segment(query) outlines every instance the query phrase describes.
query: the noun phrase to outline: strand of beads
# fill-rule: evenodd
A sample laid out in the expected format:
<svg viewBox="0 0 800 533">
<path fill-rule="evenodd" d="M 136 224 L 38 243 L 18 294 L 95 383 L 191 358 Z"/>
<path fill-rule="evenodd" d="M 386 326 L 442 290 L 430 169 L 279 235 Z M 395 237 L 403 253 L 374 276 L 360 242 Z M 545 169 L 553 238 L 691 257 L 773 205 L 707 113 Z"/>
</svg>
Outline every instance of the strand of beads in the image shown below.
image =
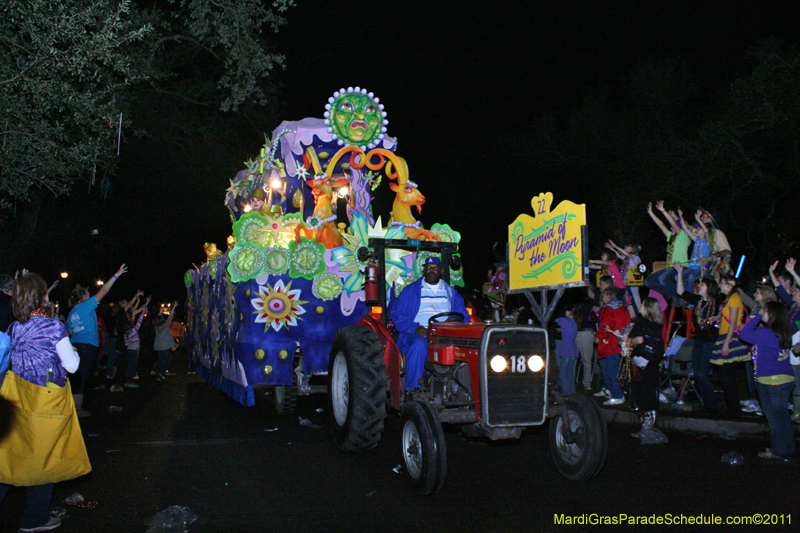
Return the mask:
<svg viewBox="0 0 800 533">
<path fill-rule="evenodd" d="M 310 217 L 307 221 L 307 226 L 311 229 L 317 229 L 327 222 L 335 221 L 337 217 L 335 215 L 324 219 L 320 219 L 317 217 Z"/>
<path fill-rule="evenodd" d="M 419 221 L 418 221 L 414 223 L 407 223 L 396 221 L 390 222 L 390 226 L 401 227 L 408 227 L 412 228 L 419 229 L 420 223 Z"/>
</svg>

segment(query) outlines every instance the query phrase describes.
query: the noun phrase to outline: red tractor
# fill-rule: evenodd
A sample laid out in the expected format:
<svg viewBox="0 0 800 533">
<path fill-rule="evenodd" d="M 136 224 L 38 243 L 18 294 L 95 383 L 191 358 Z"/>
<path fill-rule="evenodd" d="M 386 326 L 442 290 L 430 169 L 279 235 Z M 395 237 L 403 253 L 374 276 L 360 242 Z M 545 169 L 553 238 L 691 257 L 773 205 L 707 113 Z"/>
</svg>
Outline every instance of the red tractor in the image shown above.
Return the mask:
<svg viewBox="0 0 800 533">
<path fill-rule="evenodd" d="M 397 336 L 387 316 L 385 290 L 378 290 L 376 306 L 354 325 L 343 328 L 337 332 L 330 355 L 328 376 L 329 406 L 337 444 L 342 450 L 363 451 L 376 446 L 380 440 L 388 405 L 403 414 L 400 447 L 405 474 L 420 494 L 435 494 L 443 488 L 447 472 L 446 448 L 442 424 L 459 425 L 465 434 L 494 440 L 520 438 L 524 427 L 541 425 L 550 418 L 549 435 L 551 454 L 557 468 L 569 480 L 586 480 L 596 475 L 604 465 L 607 448 L 607 427 L 595 402 L 579 394 L 566 396 L 548 388 L 548 335 L 546 329 L 528 325 L 473 323 L 459 313 L 445 313 L 431 318 L 428 337 L 428 358 L 420 388 L 412 397 L 403 392 L 403 354 L 397 349 Z M 360 249 L 360 259 L 377 267 L 377 287 L 384 288 L 384 250 L 389 247 L 440 252 L 443 265 L 452 265 L 455 243 L 400 240 L 370 239 L 369 247 Z M 459 322 L 438 322 L 440 318 L 450 318 L 454 314 Z M 449 269 L 445 267 L 443 278 L 449 282 Z"/>
</svg>

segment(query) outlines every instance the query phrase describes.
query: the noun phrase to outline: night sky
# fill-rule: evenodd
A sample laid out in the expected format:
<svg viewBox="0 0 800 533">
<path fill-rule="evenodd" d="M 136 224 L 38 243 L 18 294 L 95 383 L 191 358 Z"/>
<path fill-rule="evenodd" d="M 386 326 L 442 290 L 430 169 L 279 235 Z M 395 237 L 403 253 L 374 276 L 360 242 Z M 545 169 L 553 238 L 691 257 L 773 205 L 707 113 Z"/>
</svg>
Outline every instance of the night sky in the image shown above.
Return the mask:
<svg viewBox="0 0 800 533">
<path fill-rule="evenodd" d="M 297 0 L 298 5 L 286 13 L 288 25 L 268 36 L 275 50 L 285 55 L 286 70 L 275 77 L 281 83 L 281 112 L 276 123 L 259 125 L 268 135 L 282 121 L 322 116 L 327 98 L 340 87 L 361 86 L 375 93 L 385 105 L 389 121 L 388 134 L 398 139 L 398 154 L 408 161 L 411 176 L 427 199 L 419 219 L 427 226 L 435 222 L 448 223 L 461 234 L 467 284 L 478 288 L 492 262 L 491 244 L 505 238 L 506 227 L 520 212 L 530 213 L 530 199 L 540 192 L 553 191 L 555 204 L 565 199 L 580 200 L 580 180 L 554 180 L 540 174 L 522 155 L 498 173 L 497 142 L 505 136 L 525 133 L 535 118 L 548 110 L 561 114 L 579 104 L 582 94 L 602 82 L 613 86 L 638 62 L 651 58 L 680 58 L 711 85 L 735 76 L 743 67 L 743 53 L 761 37 L 776 36 L 794 40 L 800 11 L 796 2 L 710 2 L 692 6 L 677 2 L 543 1 L 495 2 L 382 2 Z M 242 166 L 207 187 L 216 192 L 204 214 L 203 234 L 185 233 L 179 237 L 192 248 L 182 247 L 160 262 L 158 276 L 166 293 L 181 288 L 182 272 L 202 260 L 202 242 L 215 241 L 224 249 L 224 240 L 231 230 L 229 218 L 222 205 L 228 181 Z M 386 186 L 377 190 L 374 212 L 387 220 L 393 194 Z M 243 146 L 240 161 L 256 156 L 264 139 L 254 134 L 252 146 Z M 150 265 L 140 265 L 137 279 L 143 283 L 155 276 Z M 591 237 L 592 218 L 598 215 L 598 206 L 586 202 Z M 148 215 L 146 202 L 136 208 L 143 220 Z"/>
</svg>

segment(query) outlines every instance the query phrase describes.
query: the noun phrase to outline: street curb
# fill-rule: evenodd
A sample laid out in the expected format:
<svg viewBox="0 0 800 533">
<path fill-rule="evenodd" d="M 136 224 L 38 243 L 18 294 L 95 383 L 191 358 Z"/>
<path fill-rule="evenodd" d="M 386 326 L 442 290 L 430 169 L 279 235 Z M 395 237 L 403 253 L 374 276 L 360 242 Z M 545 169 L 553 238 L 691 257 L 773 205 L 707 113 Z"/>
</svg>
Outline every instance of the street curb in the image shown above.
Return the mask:
<svg viewBox="0 0 800 533">
<path fill-rule="evenodd" d="M 717 420 L 700 418 L 669 416 L 658 416 L 656 426 L 662 429 L 684 432 L 729 436 L 739 434 L 762 434 L 770 432 L 767 422 L 759 422 L 724 420 Z M 601 408 L 602 414 L 607 423 L 613 423 L 639 425 L 641 420 L 637 413 L 625 410 Z"/>
</svg>

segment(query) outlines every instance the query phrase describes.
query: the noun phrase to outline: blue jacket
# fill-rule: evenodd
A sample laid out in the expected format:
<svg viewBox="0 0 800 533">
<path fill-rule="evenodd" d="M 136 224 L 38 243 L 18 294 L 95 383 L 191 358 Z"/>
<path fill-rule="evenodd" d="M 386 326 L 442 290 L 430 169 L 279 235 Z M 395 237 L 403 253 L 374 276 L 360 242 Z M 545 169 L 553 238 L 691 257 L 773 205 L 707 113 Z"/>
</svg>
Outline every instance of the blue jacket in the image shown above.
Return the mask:
<svg viewBox="0 0 800 533">
<path fill-rule="evenodd" d="M 411 337 L 419 325 L 414 320 L 419 311 L 423 279 L 422 277 L 404 288 L 399 297 L 393 299 L 389 306 L 388 313 L 400 335 L 398 346 L 401 350 L 406 350 Z M 470 319 L 463 299 L 457 291 L 443 280 L 439 281 L 444 284 L 447 291 L 451 311 L 462 313 L 466 322 Z"/>
</svg>

